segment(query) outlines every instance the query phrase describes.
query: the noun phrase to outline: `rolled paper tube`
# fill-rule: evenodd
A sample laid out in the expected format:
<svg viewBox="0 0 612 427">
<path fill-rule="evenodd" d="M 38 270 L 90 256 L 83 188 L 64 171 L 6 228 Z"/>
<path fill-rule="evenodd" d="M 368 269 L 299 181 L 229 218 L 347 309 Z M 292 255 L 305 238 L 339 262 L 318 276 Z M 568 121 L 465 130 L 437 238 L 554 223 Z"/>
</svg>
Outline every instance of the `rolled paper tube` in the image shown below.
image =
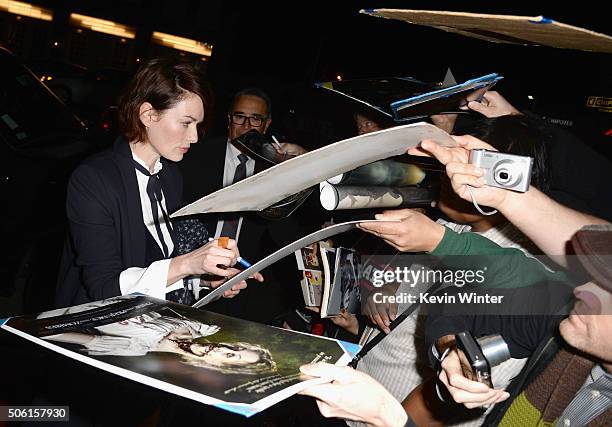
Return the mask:
<svg viewBox="0 0 612 427">
<path fill-rule="evenodd" d="M 365 165 L 348 172 L 335 176 L 327 180 L 328 183 L 333 184 L 375 186 L 406 186 L 418 184 L 425 178 L 426 174 L 422 168 L 416 165 L 399 162 L 387 159 Z"/>
<path fill-rule="evenodd" d="M 434 197 L 434 191 L 428 188 L 408 187 L 368 187 L 346 186 L 337 186 L 329 185 L 322 188 L 320 195 L 320 201 L 322 206 L 327 210 L 361 209 L 374 208 L 409 207 L 425 207 L 430 206 Z"/>
<path fill-rule="evenodd" d="M 336 185 L 340 184 L 344 178 L 349 176 L 350 172 L 346 172 L 335 176 L 326 180 L 326 184 Z M 319 189 L 323 190 L 321 189 L 326 185 L 323 183 L 320 184 L 321 188 Z"/>
</svg>

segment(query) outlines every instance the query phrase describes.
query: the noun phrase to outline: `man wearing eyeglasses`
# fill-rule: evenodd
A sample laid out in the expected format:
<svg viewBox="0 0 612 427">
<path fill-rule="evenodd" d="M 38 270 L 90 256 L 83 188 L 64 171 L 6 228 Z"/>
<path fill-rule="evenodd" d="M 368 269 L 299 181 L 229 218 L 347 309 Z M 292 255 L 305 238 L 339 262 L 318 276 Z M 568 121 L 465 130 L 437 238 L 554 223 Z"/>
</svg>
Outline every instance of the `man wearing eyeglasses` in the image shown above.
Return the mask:
<svg viewBox="0 0 612 427">
<path fill-rule="evenodd" d="M 234 97 L 227 115 L 228 131 L 227 137 L 215 138 L 205 138 L 195 145 L 179 166 L 183 174 L 184 182 L 184 202 L 189 203 L 215 191 L 252 175 L 268 167 L 239 150 L 231 141 L 254 129 L 262 134 L 266 132 L 272 122 L 272 108 L 270 99 L 265 92 L 257 88 L 250 88 L 239 91 Z M 238 241 L 242 257 L 253 263 L 307 233 L 297 223 L 292 217 L 276 221 L 268 221 L 251 212 L 244 212 L 239 215 L 225 214 L 207 214 L 200 217 L 211 235 L 215 237 L 226 236 L 234 238 Z M 265 282 L 260 286 L 252 286 L 244 290 L 244 295 L 230 303 L 220 300 L 208 305 L 207 309 L 246 319 L 268 323 L 289 305 L 294 296 L 286 293 L 293 291 L 290 286 L 279 287 L 280 283 L 297 283 L 293 276 L 296 272 L 295 265 L 290 260 L 284 265 L 280 262 L 265 270 Z M 280 144 L 283 152 L 290 155 L 299 155 L 306 151 L 296 144 Z M 294 287 L 299 291 L 299 285 Z"/>
<path fill-rule="evenodd" d="M 262 134 L 266 132 L 272 121 L 271 114 L 271 103 L 269 98 L 262 90 L 255 88 L 241 90 L 234 97 L 231 110 L 228 114 L 228 123 L 229 139 L 233 140 L 241 136 L 252 129 L 256 130 Z M 296 144 L 286 143 L 281 143 L 279 149 L 283 150 L 281 154 L 289 155 L 289 157 L 300 155 L 306 152 L 304 148 Z"/>
<path fill-rule="evenodd" d="M 228 136 L 229 140 L 235 139 L 252 129 L 262 133 L 266 132 L 272 121 L 271 114 L 271 102 L 266 93 L 256 88 L 241 90 L 234 97 L 228 116 Z"/>
</svg>

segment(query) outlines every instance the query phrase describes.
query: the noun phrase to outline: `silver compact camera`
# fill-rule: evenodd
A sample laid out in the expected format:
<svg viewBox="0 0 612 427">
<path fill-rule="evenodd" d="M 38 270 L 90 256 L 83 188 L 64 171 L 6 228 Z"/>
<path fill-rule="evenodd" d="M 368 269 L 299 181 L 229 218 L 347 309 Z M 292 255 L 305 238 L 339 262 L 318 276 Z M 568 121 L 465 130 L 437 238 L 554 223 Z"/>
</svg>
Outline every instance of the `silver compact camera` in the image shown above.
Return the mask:
<svg viewBox="0 0 612 427">
<path fill-rule="evenodd" d="M 526 192 L 529 188 L 531 178 L 533 159 L 527 156 L 522 156 L 503 153 L 482 149 L 475 149 L 470 152 L 469 162 L 484 170 L 485 174 L 484 177 L 487 185 L 511 190 L 519 192 Z"/>
</svg>

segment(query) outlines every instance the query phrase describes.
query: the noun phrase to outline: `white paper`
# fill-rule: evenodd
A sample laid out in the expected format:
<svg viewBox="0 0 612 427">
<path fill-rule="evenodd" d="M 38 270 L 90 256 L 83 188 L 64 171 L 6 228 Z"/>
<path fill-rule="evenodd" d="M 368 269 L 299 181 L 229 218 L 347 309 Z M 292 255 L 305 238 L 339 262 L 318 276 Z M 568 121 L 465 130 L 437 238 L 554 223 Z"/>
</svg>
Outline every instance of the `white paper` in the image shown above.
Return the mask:
<svg viewBox="0 0 612 427">
<path fill-rule="evenodd" d="M 444 146 L 456 146 L 454 140 L 444 131 L 428 123 L 421 122 L 413 124 L 395 127 L 372 133 L 362 135 L 334 143 L 286 161 L 232 185 L 219 190 L 200 199 L 180 209 L 170 216 L 175 217 L 203 213 L 218 212 L 260 211 L 281 200 L 300 191 L 320 183 L 330 178 L 368 163 L 405 153 L 409 148 L 417 146 L 423 139 L 431 139 Z"/>
</svg>

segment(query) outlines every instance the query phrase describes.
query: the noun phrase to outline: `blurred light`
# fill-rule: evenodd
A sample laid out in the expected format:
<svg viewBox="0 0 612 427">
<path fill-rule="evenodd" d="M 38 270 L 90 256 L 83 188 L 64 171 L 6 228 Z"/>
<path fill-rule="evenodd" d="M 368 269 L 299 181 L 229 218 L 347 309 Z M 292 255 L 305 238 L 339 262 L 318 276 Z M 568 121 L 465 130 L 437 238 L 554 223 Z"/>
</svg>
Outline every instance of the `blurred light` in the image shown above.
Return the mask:
<svg viewBox="0 0 612 427">
<path fill-rule="evenodd" d="M 47 75 L 43 75 L 40 77 L 40 81 L 42 82 L 49 81 L 53 79 L 53 76 Z"/>
<path fill-rule="evenodd" d="M 127 41 L 125 38 L 121 38 L 120 41 L 122 43 L 126 43 Z"/>
<path fill-rule="evenodd" d="M 212 45 L 195 40 L 176 36 L 159 32 L 153 32 L 152 39 L 155 43 L 172 48 L 197 54 L 208 57 L 210 57 L 212 53 Z"/>
<path fill-rule="evenodd" d="M 83 30 L 79 28 L 75 31 L 78 31 L 76 32 L 80 34 L 83 33 Z"/>
<path fill-rule="evenodd" d="M 53 46 L 57 47 L 58 45 L 59 47 L 59 44 L 56 40 L 54 43 L 53 41 Z"/>
<path fill-rule="evenodd" d="M 39 19 L 47 21 L 52 21 L 53 17 L 53 13 L 50 9 L 46 9 L 27 3 L 9 0 L 0 0 L 0 10 L 13 14 L 17 15 L 26 16 L 32 18 Z"/>
<path fill-rule="evenodd" d="M 342 81 L 342 76 L 341 74 L 337 74 L 336 77 L 336 78 L 338 81 Z"/>
<path fill-rule="evenodd" d="M 131 27 L 111 21 L 73 13 L 69 15 L 71 24 L 94 31 L 130 39 L 135 39 L 135 28 Z"/>
<path fill-rule="evenodd" d="M 102 124 L 102 128 L 105 129 L 109 129 L 110 127 L 109 123 L 107 122 L 103 122 Z"/>
<path fill-rule="evenodd" d="M 534 97 L 530 95 L 529 95 L 526 97 L 530 100 L 534 100 Z"/>
<path fill-rule="evenodd" d="M 136 58 L 136 62 L 140 62 L 140 58 Z"/>
</svg>

